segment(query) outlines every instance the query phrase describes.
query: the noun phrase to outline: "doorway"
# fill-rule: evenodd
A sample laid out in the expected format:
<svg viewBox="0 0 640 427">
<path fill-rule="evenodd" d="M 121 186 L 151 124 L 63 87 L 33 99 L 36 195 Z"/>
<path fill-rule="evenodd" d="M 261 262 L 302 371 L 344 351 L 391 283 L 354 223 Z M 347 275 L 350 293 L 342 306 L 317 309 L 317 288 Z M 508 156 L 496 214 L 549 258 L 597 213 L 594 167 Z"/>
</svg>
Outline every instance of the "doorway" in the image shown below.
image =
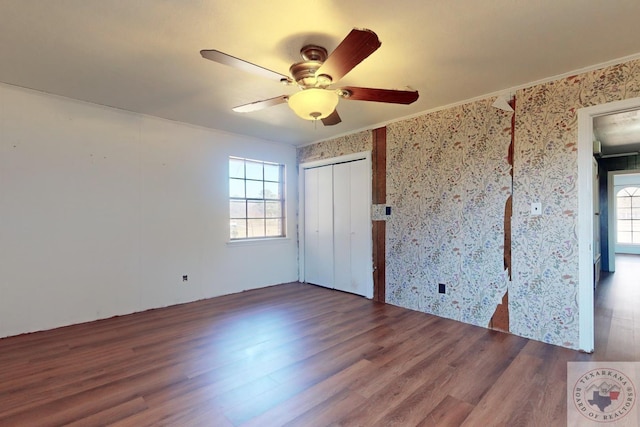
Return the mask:
<svg viewBox="0 0 640 427">
<path fill-rule="evenodd" d="M 594 230 L 594 205 L 593 196 L 594 192 L 592 175 L 593 171 L 593 124 L 594 118 L 615 113 L 640 109 L 640 97 L 583 108 L 578 111 L 578 182 L 580 183 L 578 191 L 578 237 L 579 271 L 578 305 L 579 315 L 579 337 L 578 346 L 580 350 L 590 352 L 594 351 L 594 293 L 593 252 Z"/>
</svg>

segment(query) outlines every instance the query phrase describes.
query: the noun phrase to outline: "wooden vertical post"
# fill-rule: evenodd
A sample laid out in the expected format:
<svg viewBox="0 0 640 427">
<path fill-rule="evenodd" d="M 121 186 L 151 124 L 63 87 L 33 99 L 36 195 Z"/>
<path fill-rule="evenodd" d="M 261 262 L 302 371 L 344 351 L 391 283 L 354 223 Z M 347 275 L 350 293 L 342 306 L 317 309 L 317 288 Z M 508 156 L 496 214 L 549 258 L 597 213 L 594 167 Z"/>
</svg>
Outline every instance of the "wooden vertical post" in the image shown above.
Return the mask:
<svg viewBox="0 0 640 427">
<path fill-rule="evenodd" d="M 373 148 L 372 151 L 372 200 L 373 204 L 386 204 L 386 126 L 372 131 Z M 386 249 L 385 245 L 386 239 L 386 222 L 382 220 L 374 220 L 372 224 L 373 252 L 373 264 L 374 300 L 380 302 L 385 302 L 386 298 L 386 258 L 385 253 Z"/>
</svg>

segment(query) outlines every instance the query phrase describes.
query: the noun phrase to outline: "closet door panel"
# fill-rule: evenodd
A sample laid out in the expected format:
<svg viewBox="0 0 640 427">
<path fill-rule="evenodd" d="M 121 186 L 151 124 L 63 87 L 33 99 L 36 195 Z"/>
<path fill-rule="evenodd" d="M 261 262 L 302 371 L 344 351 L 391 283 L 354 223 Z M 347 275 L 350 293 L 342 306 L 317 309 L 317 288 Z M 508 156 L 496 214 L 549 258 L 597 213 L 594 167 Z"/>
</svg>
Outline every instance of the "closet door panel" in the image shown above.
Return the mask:
<svg viewBox="0 0 640 427">
<path fill-rule="evenodd" d="M 369 199 L 369 185 L 370 179 L 369 168 L 364 160 L 334 165 L 334 236 L 335 288 L 371 298 L 373 294 L 372 263 L 371 230 Z"/>
<path fill-rule="evenodd" d="M 310 169 L 305 169 L 305 204 L 304 208 L 305 222 L 305 282 L 332 288 L 334 287 L 333 256 L 333 212 L 332 166 Z"/>
<path fill-rule="evenodd" d="M 334 268 L 335 274 L 334 285 L 336 289 L 352 292 L 351 277 L 351 210 L 352 205 L 351 200 L 352 192 L 351 183 L 351 163 L 334 164 L 334 179 L 333 186 L 334 208 Z"/>
<path fill-rule="evenodd" d="M 373 298 L 373 271 L 372 248 L 370 204 L 369 199 L 371 175 L 367 164 L 364 160 L 350 163 L 350 249 L 351 271 L 350 289 L 349 291 L 369 298 Z"/>
</svg>

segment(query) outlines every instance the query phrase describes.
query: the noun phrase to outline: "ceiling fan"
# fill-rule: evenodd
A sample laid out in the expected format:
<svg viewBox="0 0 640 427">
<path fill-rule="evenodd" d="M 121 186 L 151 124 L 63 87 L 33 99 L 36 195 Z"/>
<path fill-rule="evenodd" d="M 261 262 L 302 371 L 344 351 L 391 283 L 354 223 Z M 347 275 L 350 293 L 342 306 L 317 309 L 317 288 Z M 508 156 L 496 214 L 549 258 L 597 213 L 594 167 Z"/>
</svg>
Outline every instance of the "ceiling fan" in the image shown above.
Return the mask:
<svg viewBox="0 0 640 427">
<path fill-rule="evenodd" d="M 250 112 L 285 103 L 300 117 L 307 120 L 321 120 L 325 126 L 339 124 L 341 119 L 336 109 L 339 99 L 367 101 L 402 104 L 410 104 L 417 100 L 419 95 L 417 91 L 381 89 L 347 86 L 331 90 L 329 86 L 337 82 L 356 66 L 380 47 L 381 43 L 373 31 L 366 29 L 353 29 L 330 55 L 325 48 L 314 45 L 306 45 L 299 51 L 303 60 L 292 65 L 289 70 L 291 76 L 284 75 L 216 50 L 200 50 L 202 57 L 219 63 L 279 81 L 287 85 L 298 85 L 301 90 L 292 95 L 284 95 L 254 102 L 233 108 L 237 112 Z"/>
</svg>

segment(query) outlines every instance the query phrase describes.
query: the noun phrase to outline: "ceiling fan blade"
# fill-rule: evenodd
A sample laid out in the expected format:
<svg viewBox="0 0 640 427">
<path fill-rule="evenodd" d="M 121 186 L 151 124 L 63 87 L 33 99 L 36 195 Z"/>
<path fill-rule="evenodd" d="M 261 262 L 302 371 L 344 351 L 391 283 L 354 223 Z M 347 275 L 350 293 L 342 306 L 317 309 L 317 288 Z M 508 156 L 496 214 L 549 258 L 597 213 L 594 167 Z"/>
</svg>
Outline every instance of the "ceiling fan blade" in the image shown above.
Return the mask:
<svg viewBox="0 0 640 427">
<path fill-rule="evenodd" d="M 256 111 L 273 106 L 281 104 L 287 102 L 288 96 L 284 95 L 264 100 L 254 102 L 235 107 L 234 106 L 233 111 L 238 112 L 244 113 Z"/>
<path fill-rule="evenodd" d="M 321 119 L 325 127 L 326 126 L 332 126 L 340 123 L 341 119 L 336 109 L 330 115 L 322 119 Z"/>
<path fill-rule="evenodd" d="M 361 30 L 353 29 L 331 54 L 317 71 L 315 76 L 324 75 L 329 75 L 334 83 L 339 80 L 356 66 L 380 47 L 381 43 L 376 35 L 373 31 L 365 29 Z"/>
<path fill-rule="evenodd" d="M 418 99 L 419 95 L 418 91 L 411 91 L 368 88 L 347 86 L 339 89 L 348 93 L 345 99 L 352 100 L 371 101 L 378 102 L 402 104 L 410 104 L 414 102 Z"/>
<path fill-rule="evenodd" d="M 209 60 L 251 73 L 265 77 L 269 79 L 281 81 L 283 78 L 290 82 L 290 77 L 270 70 L 219 51 L 215 50 L 201 50 L 200 52 L 202 57 Z"/>
</svg>

